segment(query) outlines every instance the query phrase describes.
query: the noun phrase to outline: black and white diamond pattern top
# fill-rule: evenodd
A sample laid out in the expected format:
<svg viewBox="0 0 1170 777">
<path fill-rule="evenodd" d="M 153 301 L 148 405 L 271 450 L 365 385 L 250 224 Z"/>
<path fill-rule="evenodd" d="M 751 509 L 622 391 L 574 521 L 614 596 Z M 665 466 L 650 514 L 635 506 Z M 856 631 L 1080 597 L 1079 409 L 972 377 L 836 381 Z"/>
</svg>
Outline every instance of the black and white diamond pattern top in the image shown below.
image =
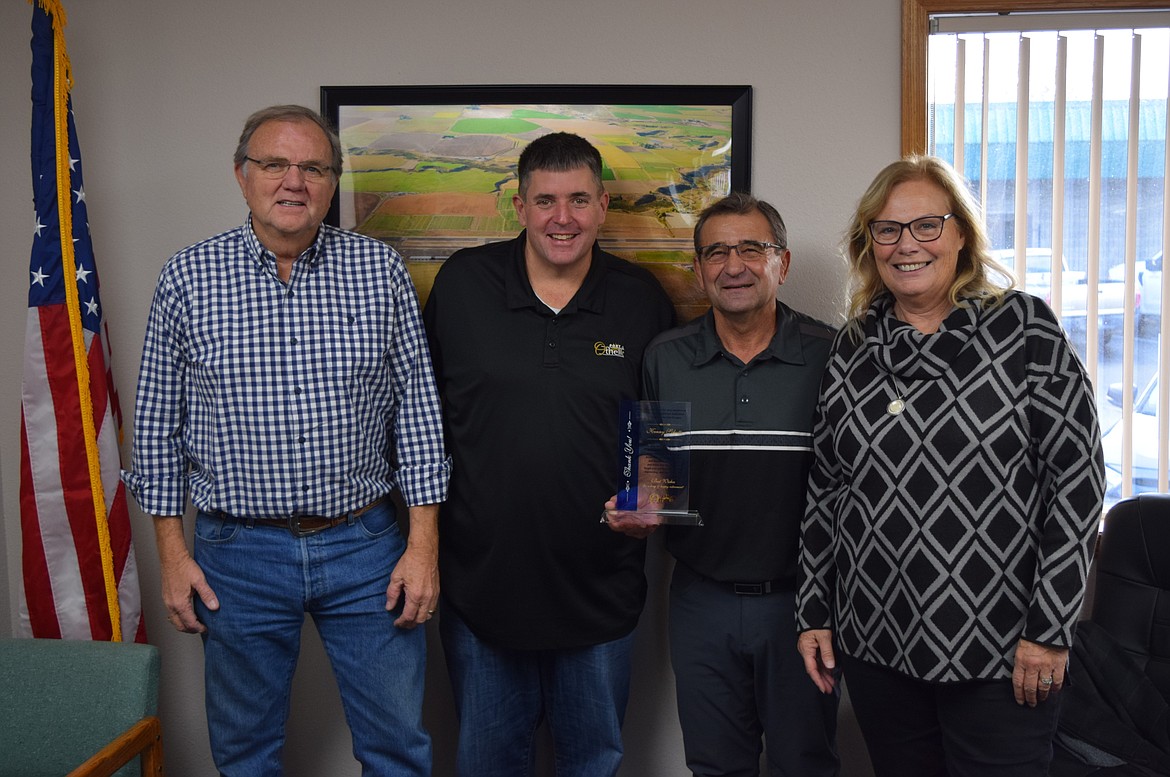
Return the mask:
<svg viewBox="0 0 1170 777">
<path fill-rule="evenodd" d="M 1091 384 L 1051 310 L 1036 297 L 1013 290 L 995 307 L 976 300 L 954 310 L 935 334 L 926 335 L 892 317 L 890 296 L 877 299 L 862 324 L 862 338 L 843 329 L 837 337 L 822 386 L 814 435 L 815 457 L 802 532 L 798 628 L 832 628 L 844 653 L 931 682 L 1010 678 L 1016 644 L 1021 637 L 1050 646 L 1069 646 L 1083 596 L 1091 548 L 1100 516 L 1104 487 L 1101 439 Z M 898 414 L 888 410 L 900 394 L 906 404 Z"/>
</svg>

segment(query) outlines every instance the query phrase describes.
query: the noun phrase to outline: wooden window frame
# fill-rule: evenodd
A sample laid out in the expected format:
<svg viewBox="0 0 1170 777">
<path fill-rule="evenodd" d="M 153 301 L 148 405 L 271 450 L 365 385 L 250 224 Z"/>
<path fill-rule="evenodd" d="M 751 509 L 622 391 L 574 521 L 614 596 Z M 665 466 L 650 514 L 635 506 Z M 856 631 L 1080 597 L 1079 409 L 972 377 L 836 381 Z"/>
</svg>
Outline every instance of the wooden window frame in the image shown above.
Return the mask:
<svg viewBox="0 0 1170 777">
<path fill-rule="evenodd" d="M 911 153 L 925 153 L 927 149 L 927 65 L 930 15 L 941 13 L 988 13 L 1092 10 L 1097 11 L 1164 10 L 1168 7 L 1165 0 L 902 0 L 902 105 L 901 150 L 903 155 Z"/>
</svg>

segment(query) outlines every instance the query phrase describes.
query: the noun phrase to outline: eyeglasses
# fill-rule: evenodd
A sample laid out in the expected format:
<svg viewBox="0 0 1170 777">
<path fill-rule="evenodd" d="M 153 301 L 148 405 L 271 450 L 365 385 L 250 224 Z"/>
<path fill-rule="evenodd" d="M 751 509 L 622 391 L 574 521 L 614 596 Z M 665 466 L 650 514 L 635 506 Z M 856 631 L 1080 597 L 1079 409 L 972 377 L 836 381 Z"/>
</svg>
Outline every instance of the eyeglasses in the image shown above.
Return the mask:
<svg viewBox="0 0 1170 777">
<path fill-rule="evenodd" d="M 921 243 L 933 242 L 941 236 L 946 221 L 954 217 L 954 213 L 941 216 L 926 216 L 905 223 L 889 220 L 869 221 L 868 228 L 874 242 L 880 245 L 893 245 L 900 242 L 904 230 L 908 228 L 913 238 Z"/>
<path fill-rule="evenodd" d="M 764 259 L 769 249 L 784 250 L 783 246 L 773 243 L 748 240 L 732 245 L 717 243 L 699 247 L 697 254 L 701 261 L 714 265 L 725 263 L 729 259 L 731 252 L 735 250 L 742 262 L 756 262 Z"/>
<path fill-rule="evenodd" d="M 331 167 L 315 163 L 293 163 L 282 160 L 270 160 L 264 161 L 245 156 L 245 159 L 255 165 L 261 174 L 270 179 L 280 179 L 286 175 L 290 167 L 295 167 L 299 169 L 306 180 L 312 182 L 321 182 L 330 176 L 333 172 Z"/>
</svg>

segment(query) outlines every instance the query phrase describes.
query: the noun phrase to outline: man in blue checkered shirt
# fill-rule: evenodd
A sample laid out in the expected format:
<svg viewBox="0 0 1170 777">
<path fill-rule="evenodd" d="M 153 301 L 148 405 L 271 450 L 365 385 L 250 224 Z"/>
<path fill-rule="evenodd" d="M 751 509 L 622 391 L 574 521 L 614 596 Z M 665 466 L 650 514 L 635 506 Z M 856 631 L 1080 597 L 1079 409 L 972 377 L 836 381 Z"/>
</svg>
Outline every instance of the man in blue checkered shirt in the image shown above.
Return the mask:
<svg viewBox="0 0 1170 777">
<path fill-rule="evenodd" d="M 449 464 L 443 446 L 439 403 L 413 285 L 398 253 L 381 242 L 322 224 L 343 166 L 339 138 L 316 112 L 297 106 L 273 106 L 248 118 L 235 155 L 235 174 L 251 213 L 244 225 L 189 247 L 168 260 L 159 279 L 149 317 L 137 390 L 132 470 L 122 475 L 144 511 L 154 516 L 167 616 L 177 630 L 203 635 L 207 713 L 213 758 L 222 775 L 280 775 L 284 729 L 304 614 L 312 615 L 334 670 L 363 775 L 429 775 L 432 745 L 421 721 L 425 655 L 425 629 L 438 600 L 437 505 L 446 498 Z M 189 554 L 182 523 L 188 495 L 196 508 L 194 558 Z M 409 508 L 409 539 L 400 533 L 390 493 L 398 489 Z"/>
</svg>

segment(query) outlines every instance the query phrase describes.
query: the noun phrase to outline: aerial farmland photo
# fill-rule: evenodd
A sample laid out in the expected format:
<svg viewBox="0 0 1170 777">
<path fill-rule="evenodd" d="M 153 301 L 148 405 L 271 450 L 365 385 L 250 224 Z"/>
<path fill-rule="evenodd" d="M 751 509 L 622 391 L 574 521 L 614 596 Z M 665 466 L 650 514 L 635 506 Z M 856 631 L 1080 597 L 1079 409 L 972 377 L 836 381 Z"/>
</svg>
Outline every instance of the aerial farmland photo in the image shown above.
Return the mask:
<svg viewBox="0 0 1170 777">
<path fill-rule="evenodd" d="M 731 148 L 731 108 L 724 105 L 489 105 L 343 106 L 338 118 L 346 168 L 339 185 L 339 225 L 391 243 L 406 258 L 417 287 L 424 296 L 442 260 L 460 248 L 513 237 L 521 230 L 511 200 L 517 189 L 516 166 L 520 152 L 532 140 L 548 132 L 565 131 L 583 135 L 600 150 L 603 161 L 603 181 L 611 199 L 600 240 L 604 249 L 652 268 L 684 312 L 693 291 L 690 273 L 692 225 L 704 206 L 730 192 Z"/>
</svg>

